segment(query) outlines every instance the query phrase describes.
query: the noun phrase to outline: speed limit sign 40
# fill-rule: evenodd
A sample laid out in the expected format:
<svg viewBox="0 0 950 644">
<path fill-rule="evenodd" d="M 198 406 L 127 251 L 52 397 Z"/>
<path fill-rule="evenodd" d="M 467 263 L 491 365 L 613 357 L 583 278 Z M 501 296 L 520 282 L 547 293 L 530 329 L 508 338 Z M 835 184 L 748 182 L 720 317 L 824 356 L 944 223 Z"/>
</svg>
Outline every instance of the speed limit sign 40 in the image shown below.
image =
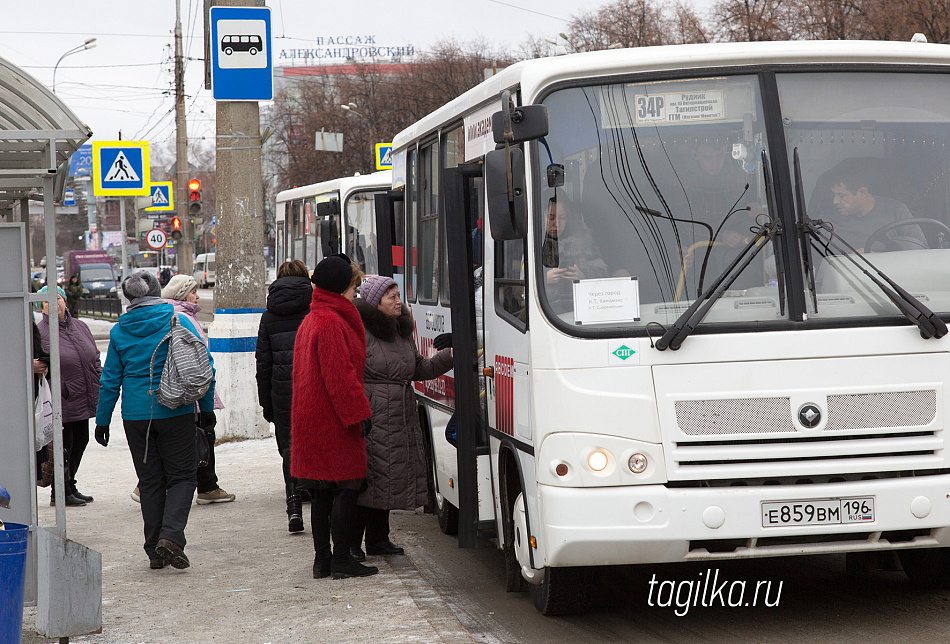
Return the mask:
<svg viewBox="0 0 950 644">
<path fill-rule="evenodd" d="M 147 245 L 154 250 L 161 250 L 166 244 L 167 240 L 166 233 L 160 229 L 153 229 L 147 234 L 146 239 Z"/>
</svg>

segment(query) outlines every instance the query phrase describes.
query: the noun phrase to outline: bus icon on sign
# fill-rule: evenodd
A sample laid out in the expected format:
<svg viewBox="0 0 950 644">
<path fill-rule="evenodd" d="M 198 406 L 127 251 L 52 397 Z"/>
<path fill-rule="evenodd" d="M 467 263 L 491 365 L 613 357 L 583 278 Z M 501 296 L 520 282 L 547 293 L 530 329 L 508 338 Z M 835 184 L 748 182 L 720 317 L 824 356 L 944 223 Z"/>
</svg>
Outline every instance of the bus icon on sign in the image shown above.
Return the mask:
<svg viewBox="0 0 950 644">
<path fill-rule="evenodd" d="M 266 69 L 270 58 L 267 23 L 263 20 L 255 19 L 221 19 L 216 22 L 217 28 L 213 37 L 218 43 L 218 49 L 215 53 L 217 61 L 216 65 L 222 69 Z"/>
<path fill-rule="evenodd" d="M 255 35 L 226 35 L 222 37 L 221 48 L 224 53 L 229 56 L 236 52 L 247 52 L 252 55 L 255 55 L 262 50 L 262 40 L 261 36 Z"/>
</svg>

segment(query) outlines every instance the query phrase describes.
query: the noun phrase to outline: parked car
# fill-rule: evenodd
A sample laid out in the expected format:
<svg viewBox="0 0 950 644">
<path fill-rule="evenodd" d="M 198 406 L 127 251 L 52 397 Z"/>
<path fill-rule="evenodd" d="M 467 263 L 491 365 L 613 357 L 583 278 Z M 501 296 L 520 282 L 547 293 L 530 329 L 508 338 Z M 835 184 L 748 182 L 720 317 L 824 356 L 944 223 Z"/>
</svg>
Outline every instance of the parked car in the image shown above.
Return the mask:
<svg viewBox="0 0 950 644">
<path fill-rule="evenodd" d="M 213 287 L 215 283 L 215 252 L 200 254 L 196 257 L 193 268 L 193 277 L 201 288 L 206 288 Z"/>
</svg>

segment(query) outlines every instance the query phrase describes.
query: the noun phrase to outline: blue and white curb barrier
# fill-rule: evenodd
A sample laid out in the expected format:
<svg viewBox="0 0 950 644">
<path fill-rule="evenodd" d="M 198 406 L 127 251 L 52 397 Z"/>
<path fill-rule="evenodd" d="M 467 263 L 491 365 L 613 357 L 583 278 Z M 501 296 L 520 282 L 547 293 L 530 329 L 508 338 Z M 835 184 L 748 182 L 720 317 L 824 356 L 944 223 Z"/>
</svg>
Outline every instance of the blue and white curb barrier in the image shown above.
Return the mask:
<svg viewBox="0 0 950 644">
<path fill-rule="evenodd" d="M 237 309 L 214 309 L 214 320 L 208 328 L 209 348 L 213 358 L 216 375 L 216 388 L 225 408 L 217 411 L 218 424 L 215 430 L 219 437 L 265 438 L 271 435 L 271 426 L 262 417 L 257 395 L 255 351 L 260 319 L 264 309 L 241 308 Z"/>
</svg>

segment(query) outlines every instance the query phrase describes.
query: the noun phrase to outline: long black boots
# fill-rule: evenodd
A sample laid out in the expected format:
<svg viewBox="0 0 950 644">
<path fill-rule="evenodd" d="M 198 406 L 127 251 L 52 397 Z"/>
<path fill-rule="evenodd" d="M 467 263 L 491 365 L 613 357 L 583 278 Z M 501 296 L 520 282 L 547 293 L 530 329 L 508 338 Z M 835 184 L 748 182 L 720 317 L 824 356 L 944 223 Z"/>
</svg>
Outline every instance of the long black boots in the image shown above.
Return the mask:
<svg viewBox="0 0 950 644">
<path fill-rule="evenodd" d="M 286 499 L 288 519 L 288 531 L 292 533 L 304 531 L 304 525 L 302 517 L 302 506 L 301 499 L 296 495 L 291 495 Z"/>
<path fill-rule="evenodd" d="M 369 576 L 378 573 L 378 568 L 361 564 L 351 556 L 349 548 L 355 513 L 357 490 L 335 488 L 331 490 L 316 490 L 313 494 L 311 509 L 312 529 L 315 553 L 314 570 L 314 579 L 331 575 L 334 579 Z M 330 556 L 330 548 L 331 534 L 333 543 L 332 556 Z"/>
</svg>

